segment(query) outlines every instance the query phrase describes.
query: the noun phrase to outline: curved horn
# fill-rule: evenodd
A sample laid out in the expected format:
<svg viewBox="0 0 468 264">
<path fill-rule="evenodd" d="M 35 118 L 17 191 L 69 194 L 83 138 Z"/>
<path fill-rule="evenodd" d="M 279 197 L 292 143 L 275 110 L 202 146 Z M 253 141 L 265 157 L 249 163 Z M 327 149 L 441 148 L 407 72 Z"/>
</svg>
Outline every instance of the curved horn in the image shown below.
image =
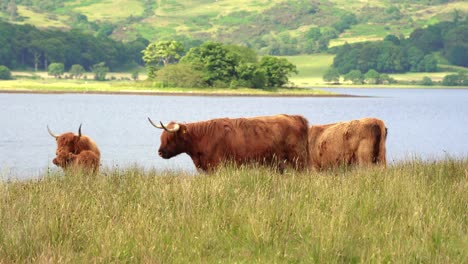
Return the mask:
<svg viewBox="0 0 468 264">
<path fill-rule="evenodd" d="M 167 131 L 168 132 L 176 132 L 178 131 L 180 127 L 179 124 L 175 124 L 173 128 L 171 129 L 170 129 L 163 125 L 163 124 L 160 120 L 160 123 L 163 129 Z"/>
<path fill-rule="evenodd" d="M 81 128 L 82 124 L 80 124 L 78 131 L 78 137 L 81 137 L 82 133 L 81 132 Z"/>
<path fill-rule="evenodd" d="M 159 125 L 157 125 L 148 117 L 149 122 L 155 127 L 159 129 L 163 129 L 165 128 Z"/>
<path fill-rule="evenodd" d="M 59 137 L 53 133 L 48 126 L 47 124 L 47 128 L 48 132 L 52 137 L 57 138 Z"/>
</svg>

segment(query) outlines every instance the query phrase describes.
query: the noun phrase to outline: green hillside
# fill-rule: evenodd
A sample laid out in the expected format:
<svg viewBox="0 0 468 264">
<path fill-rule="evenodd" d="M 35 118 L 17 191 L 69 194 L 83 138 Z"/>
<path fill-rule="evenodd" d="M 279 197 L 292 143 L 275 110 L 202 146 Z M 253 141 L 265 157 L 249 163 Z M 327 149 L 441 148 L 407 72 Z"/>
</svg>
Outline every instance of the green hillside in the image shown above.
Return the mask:
<svg viewBox="0 0 468 264">
<path fill-rule="evenodd" d="M 319 28 L 322 34 L 331 34 L 329 46 L 368 40 L 378 40 L 389 34 L 407 35 L 415 28 L 436 23 L 440 21 L 453 19 L 455 9 L 461 17 L 468 13 L 468 2 L 461 0 L 448 1 L 444 0 L 432 1 L 426 0 L 400 0 L 396 1 L 386 0 L 363 1 L 355 0 L 311 0 L 307 1 L 259 0 L 252 1 L 202 0 L 187 1 L 177 0 L 118 0 L 114 1 L 100 0 L 74 0 L 60 1 L 54 0 L 34 1 L 20 0 L 14 1 L 0 0 L 0 19 L 11 23 L 32 24 L 40 28 L 61 28 L 66 30 L 77 28 L 94 33 L 105 34 L 119 40 L 129 41 L 141 36 L 151 41 L 177 37 L 186 40 L 213 40 L 229 43 L 246 44 L 264 54 L 281 55 L 293 55 L 307 52 L 304 36 L 312 28 Z M 336 30 L 336 25 L 347 15 L 353 15 L 357 19 L 347 28 Z"/>
</svg>

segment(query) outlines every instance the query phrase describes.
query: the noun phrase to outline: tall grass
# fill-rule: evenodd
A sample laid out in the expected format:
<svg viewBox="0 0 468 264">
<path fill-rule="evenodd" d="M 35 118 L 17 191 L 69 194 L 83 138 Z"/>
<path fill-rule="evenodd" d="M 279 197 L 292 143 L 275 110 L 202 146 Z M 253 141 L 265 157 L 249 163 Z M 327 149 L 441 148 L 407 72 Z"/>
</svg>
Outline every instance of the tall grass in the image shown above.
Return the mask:
<svg viewBox="0 0 468 264">
<path fill-rule="evenodd" d="M 190 175 L 178 172 L 145 171 L 138 168 L 108 169 L 93 177 L 85 175 L 46 175 L 40 180 L 0 182 L 0 263 L 21 262 L 129 262 L 174 263 L 253 262 L 266 263 L 289 262 L 383 262 L 468 263 L 468 159 L 436 162 L 413 161 L 382 168 L 339 169 L 321 173 L 306 173 L 288 172 L 282 175 L 264 168 L 224 168 L 211 175 Z"/>
</svg>

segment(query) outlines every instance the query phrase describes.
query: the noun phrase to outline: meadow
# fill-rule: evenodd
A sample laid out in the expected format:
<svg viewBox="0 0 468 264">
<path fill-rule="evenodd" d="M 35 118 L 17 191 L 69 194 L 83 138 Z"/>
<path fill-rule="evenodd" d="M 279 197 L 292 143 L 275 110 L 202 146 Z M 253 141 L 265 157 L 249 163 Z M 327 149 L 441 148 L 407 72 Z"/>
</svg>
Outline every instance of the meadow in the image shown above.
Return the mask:
<svg viewBox="0 0 468 264">
<path fill-rule="evenodd" d="M 417 159 L 392 165 L 386 168 L 344 168 L 323 172 L 301 172 L 287 171 L 284 175 L 262 167 L 235 168 L 227 166 L 210 175 L 200 174 L 195 175 L 174 171 L 145 171 L 140 168 L 103 168 L 99 174 L 94 176 L 72 173 L 64 174 L 51 171 L 40 179 L 24 181 L 0 181 L 0 263 L 88 262 L 187 263 L 276 263 L 280 262 L 321 263 L 391 262 L 396 263 L 418 262 L 429 263 L 466 263 L 468 259 L 468 195 L 468 159 L 448 159 L 440 161 L 422 161 Z"/>
</svg>

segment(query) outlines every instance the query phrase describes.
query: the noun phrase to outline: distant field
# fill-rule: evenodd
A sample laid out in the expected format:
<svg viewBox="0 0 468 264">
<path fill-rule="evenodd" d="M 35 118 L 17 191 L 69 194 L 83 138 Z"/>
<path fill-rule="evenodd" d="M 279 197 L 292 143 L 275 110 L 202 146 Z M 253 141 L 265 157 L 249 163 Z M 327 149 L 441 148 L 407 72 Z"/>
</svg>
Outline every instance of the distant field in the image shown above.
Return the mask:
<svg viewBox="0 0 468 264">
<path fill-rule="evenodd" d="M 23 17 L 25 21 L 18 22 L 18 24 L 29 24 L 34 25 L 40 28 L 54 27 L 57 28 L 69 28 L 69 26 L 63 21 L 67 19 L 65 16 L 56 15 L 52 14 L 40 13 L 34 11 L 29 8 L 24 6 L 18 5 L 18 12 L 19 16 Z"/>
<path fill-rule="evenodd" d="M 292 63 L 296 65 L 299 72 L 299 74 L 291 76 L 290 80 L 299 86 L 308 85 L 324 84 L 322 77 L 328 68 L 332 65 L 333 61 L 334 55 L 328 54 L 316 54 L 312 55 L 292 56 L 285 56 L 284 58 L 288 59 Z"/>
<path fill-rule="evenodd" d="M 77 11 L 87 15 L 88 19 L 92 21 L 99 20 L 115 22 L 116 21 L 121 20 L 132 15 L 133 16 L 140 16 L 143 12 L 144 8 L 141 1 L 135 0 L 114 0 L 110 1 L 98 2 L 87 5 L 74 8 Z"/>
<path fill-rule="evenodd" d="M 289 79 L 297 86 L 320 86 L 329 85 L 328 83 L 324 82 L 322 78 L 327 69 L 332 65 L 333 61 L 334 55 L 330 54 L 315 54 L 313 55 L 287 56 L 284 57 L 297 66 L 299 73 L 298 75 L 293 74 Z M 429 77 L 434 81 L 442 81 L 445 75 L 450 74 L 455 74 L 457 70 L 462 70 L 467 71 L 468 69 L 461 67 L 446 65 L 440 65 L 446 68 L 451 68 L 455 71 L 432 72 L 393 74 L 389 75 L 399 81 L 409 82 L 416 81 L 421 81 L 423 77 Z M 343 79 L 341 83 L 349 85 L 351 83 L 343 83 Z"/>
</svg>

